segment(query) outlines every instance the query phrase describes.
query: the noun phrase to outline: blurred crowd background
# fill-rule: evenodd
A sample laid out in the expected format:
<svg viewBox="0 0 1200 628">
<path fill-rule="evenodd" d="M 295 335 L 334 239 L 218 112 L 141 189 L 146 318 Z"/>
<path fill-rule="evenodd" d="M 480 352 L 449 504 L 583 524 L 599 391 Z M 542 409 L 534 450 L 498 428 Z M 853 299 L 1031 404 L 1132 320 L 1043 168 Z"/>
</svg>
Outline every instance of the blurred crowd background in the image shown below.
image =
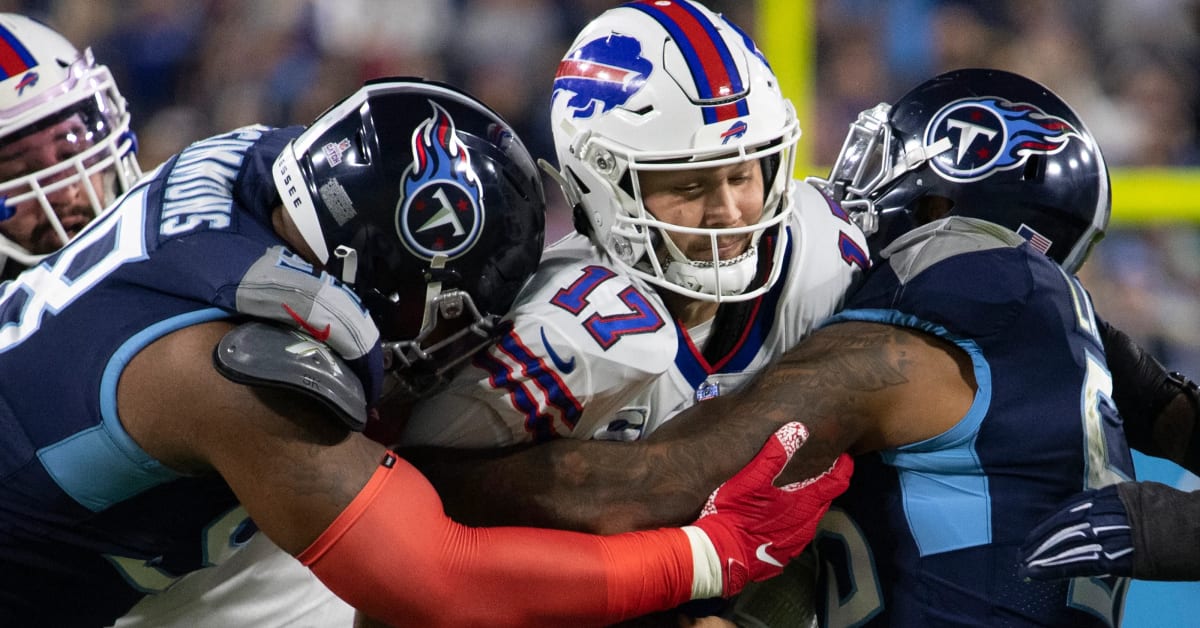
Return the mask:
<svg viewBox="0 0 1200 628">
<path fill-rule="evenodd" d="M 110 66 L 131 105 L 144 168 L 152 167 L 194 139 L 254 122 L 276 125 L 305 123 L 370 77 L 388 74 L 428 76 L 461 85 L 495 107 L 514 125 L 534 154 L 555 161 L 547 120 L 549 90 L 556 64 L 575 34 L 586 22 L 618 1 L 595 0 L 0 0 L 0 10 L 23 12 L 43 19 L 81 47 L 91 45 L 100 61 Z M 927 77 L 953 67 L 990 66 L 1018 71 L 1046 84 L 1074 105 L 1097 137 L 1111 166 L 1198 166 L 1200 159 L 1197 131 L 1200 72 L 1200 0 L 811 0 L 817 40 L 814 115 L 804 134 L 817 165 L 832 163 L 848 125 L 860 110 L 897 97 Z M 1200 215 L 1194 222 L 1135 228 L 1116 224 L 1082 273 L 1103 314 L 1149 346 L 1172 367 L 1200 375 Z M 753 0 L 708 0 L 753 35 L 758 27 L 758 6 Z M 569 218 L 557 190 L 551 189 L 550 236 L 569 230 Z"/>
</svg>

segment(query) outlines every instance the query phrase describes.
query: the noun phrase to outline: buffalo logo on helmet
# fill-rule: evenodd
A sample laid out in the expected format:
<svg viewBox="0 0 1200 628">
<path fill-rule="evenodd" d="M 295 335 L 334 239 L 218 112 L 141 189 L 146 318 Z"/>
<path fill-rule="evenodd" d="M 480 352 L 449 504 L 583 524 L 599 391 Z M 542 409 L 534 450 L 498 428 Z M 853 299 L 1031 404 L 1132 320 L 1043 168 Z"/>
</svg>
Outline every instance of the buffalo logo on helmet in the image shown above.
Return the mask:
<svg viewBox="0 0 1200 628">
<path fill-rule="evenodd" d="M 453 120 L 444 108 L 432 102 L 433 115 L 418 125 L 412 136 L 413 161 L 404 174 L 396 215 L 396 229 L 406 247 L 417 256 L 430 260 L 439 255 L 453 259 L 469 251 L 479 239 L 483 229 L 482 186 L 472 164 L 466 147 L 458 138 Z"/>
<path fill-rule="evenodd" d="M 1047 114 L 1035 106 L 1025 103 L 1014 103 L 995 97 L 961 99 L 947 105 L 930 120 L 925 132 L 925 142 L 928 147 L 944 138 L 950 141 L 951 148 L 933 157 L 931 163 L 934 169 L 951 180 L 972 181 L 984 178 L 994 171 L 1009 170 L 1024 165 L 1030 156 L 1037 154 L 1053 154 L 1063 149 L 1072 137 L 1082 140 L 1079 131 L 1064 119 Z"/>
<path fill-rule="evenodd" d="M 745 135 L 748 129 L 748 124 L 744 121 L 740 120 L 736 122 L 728 129 L 721 134 L 722 142 L 723 145 L 727 143 L 732 139 L 737 139 Z"/>
<path fill-rule="evenodd" d="M 28 72 L 20 79 L 15 88 L 19 96 L 21 96 L 26 88 L 30 88 L 36 85 L 39 79 L 39 74 L 35 71 Z"/>
<path fill-rule="evenodd" d="M 606 112 L 625 103 L 640 90 L 653 69 L 653 64 L 641 54 L 641 43 L 636 38 L 617 34 L 612 34 L 588 42 L 576 49 L 561 61 L 557 69 L 553 85 L 552 101 L 564 94 L 569 95 L 567 106 L 572 112 L 573 118 L 586 118 Z"/>
</svg>

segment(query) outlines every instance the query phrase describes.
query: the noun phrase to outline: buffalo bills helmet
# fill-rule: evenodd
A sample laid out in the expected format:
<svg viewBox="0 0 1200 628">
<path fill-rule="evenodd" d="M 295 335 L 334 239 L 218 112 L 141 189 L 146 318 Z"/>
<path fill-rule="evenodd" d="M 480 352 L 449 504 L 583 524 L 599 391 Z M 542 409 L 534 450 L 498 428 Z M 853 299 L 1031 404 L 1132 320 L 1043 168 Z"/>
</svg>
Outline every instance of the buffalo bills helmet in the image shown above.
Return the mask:
<svg viewBox="0 0 1200 628">
<path fill-rule="evenodd" d="M 57 32 L 26 16 L 4 13 L 0 15 L 0 57 L 6 60 L 0 67 L 0 254 L 29 266 L 60 247 L 142 175 L 135 156 L 136 142 L 130 130 L 130 115 L 107 67 L 96 63 L 89 48 L 82 53 Z"/>
<path fill-rule="evenodd" d="M 1009 228 L 1073 273 L 1085 260 L 1093 244 L 1102 238 L 1110 216 L 1111 198 L 1108 171 L 1096 141 L 1072 109 L 1053 92 L 1034 81 L 1012 73 L 988 69 L 963 69 L 942 74 L 917 86 L 893 105 L 881 104 L 865 112 L 854 122 L 828 179 L 809 179 L 840 202 L 870 237 L 872 251 L 877 252 L 909 229 L 944 214 L 980 218 Z"/>
<path fill-rule="evenodd" d="M 623 268 L 656 286 L 700 300 L 737 302 L 762 294 L 778 279 L 784 246 L 778 245 L 765 273 L 757 255 L 759 239 L 766 233 L 780 232 L 790 201 L 795 144 L 801 133 L 793 107 L 782 95 L 776 77 L 753 41 L 727 19 L 690 0 L 645 0 L 627 3 L 603 13 L 582 30 L 557 68 L 551 103 L 551 122 L 560 172 L 549 168 L 576 212 L 576 229 L 587 234 Z M 686 170 L 717 167 L 757 160 L 762 164 L 765 193 L 764 212 L 756 224 L 733 228 L 688 228 L 657 220 L 644 206 L 638 174 L 649 171 Z M 672 242 L 671 233 L 707 235 L 712 244 L 709 259 L 690 259 Z M 750 238 L 748 251 L 732 259 L 721 259 L 717 241 L 732 235 Z"/>
<path fill-rule="evenodd" d="M 378 325 L 391 366 L 404 377 L 414 393 L 424 392 L 499 331 L 497 324 L 540 261 L 544 229 L 544 194 L 535 162 L 507 123 L 495 112 L 471 96 L 448 85 L 416 78 L 388 78 L 371 81 L 317 118 L 301 135 L 287 145 L 273 165 L 273 176 L 285 208 L 304 241 L 325 269 L 353 289 Z M 461 319 L 463 327 L 447 339 L 434 333 L 441 319 Z"/>
</svg>

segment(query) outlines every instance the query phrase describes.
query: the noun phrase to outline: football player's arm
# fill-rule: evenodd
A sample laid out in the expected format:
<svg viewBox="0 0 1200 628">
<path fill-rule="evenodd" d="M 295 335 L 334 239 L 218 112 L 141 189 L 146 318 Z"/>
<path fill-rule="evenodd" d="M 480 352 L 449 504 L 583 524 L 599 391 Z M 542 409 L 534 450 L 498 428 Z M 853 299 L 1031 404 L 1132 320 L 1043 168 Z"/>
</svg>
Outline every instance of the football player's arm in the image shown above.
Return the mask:
<svg viewBox="0 0 1200 628">
<path fill-rule="evenodd" d="M 1200 536 L 1200 492 L 1186 492 L 1159 483 L 1131 481 L 1083 492 L 1068 499 L 1029 534 L 1021 551 L 1023 575 L 1040 579 L 1106 575 L 1129 576 L 1147 580 L 1200 580 L 1200 545 L 1193 541 Z M 1101 335 L 1113 381 L 1113 399 L 1123 419 L 1124 430 L 1130 446 L 1146 454 L 1171 460 L 1196 474 L 1200 470 L 1200 388 L 1180 373 L 1168 373 L 1162 364 L 1120 330 L 1100 320 Z"/>
<path fill-rule="evenodd" d="M 837 323 L 814 333 L 740 391 L 705 401 L 675 417 L 643 441 L 628 442 L 557 440 L 534 446 L 485 451 L 421 450 L 404 453 L 429 476 L 446 501 L 448 512 L 457 519 L 477 523 L 539 525 L 600 532 L 614 532 L 677 524 L 693 518 L 713 488 L 743 465 L 778 426 L 789 421 L 803 422 L 812 436 L 788 467 L 789 478 L 808 477 L 820 472 L 842 451 L 864 452 L 920 440 L 946 430 L 964 415 L 974 396 L 974 382 L 967 354 L 933 337 L 906 329 L 871 323 Z"/>
<path fill-rule="evenodd" d="M 1170 459 L 1192 472 L 1200 475 L 1200 414 L 1200 388 L 1181 373 L 1169 373 L 1162 364 L 1123 332 L 1104 321 L 1099 321 L 1106 355 L 1106 360 L 1113 377 L 1113 399 L 1123 419 L 1126 436 L 1130 446 L 1148 455 Z"/>
<path fill-rule="evenodd" d="M 476 529 L 457 524 L 444 515 L 436 493 L 414 468 L 359 434 L 350 433 L 318 403 L 281 390 L 241 386 L 219 375 L 211 364 L 213 348 L 230 326 L 215 322 L 178 331 L 146 347 L 132 359 L 122 375 L 118 395 L 119 413 L 128 433 L 151 455 L 184 474 L 220 473 L 260 528 L 283 549 L 300 558 L 333 592 L 370 615 L 392 623 L 430 625 L 606 623 L 671 607 L 693 597 L 737 593 L 747 577 L 769 577 L 769 569 L 753 561 L 754 548 L 764 542 L 806 543 L 824 506 L 846 486 L 848 467 L 802 491 L 783 491 L 771 485 L 772 465 L 783 466 L 777 447 L 750 469 L 757 481 L 749 488 L 733 486 L 729 496 L 746 496 L 745 508 L 732 507 L 693 526 L 610 537 L 524 528 Z M 799 509 L 815 518 L 779 526 L 771 521 Z"/>
</svg>

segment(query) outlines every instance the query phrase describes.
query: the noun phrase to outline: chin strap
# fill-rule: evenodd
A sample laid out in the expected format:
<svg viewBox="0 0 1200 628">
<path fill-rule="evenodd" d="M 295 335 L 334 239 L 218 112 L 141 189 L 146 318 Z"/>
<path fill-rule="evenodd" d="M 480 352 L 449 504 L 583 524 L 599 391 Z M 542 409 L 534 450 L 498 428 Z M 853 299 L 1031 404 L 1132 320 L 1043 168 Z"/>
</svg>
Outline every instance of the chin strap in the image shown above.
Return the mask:
<svg viewBox="0 0 1200 628">
<path fill-rule="evenodd" d="M 741 294 L 750 286 L 756 275 L 758 268 L 757 247 L 751 247 L 743 254 L 730 260 L 716 263 L 689 261 L 669 260 L 664 269 L 664 278 L 673 283 L 701 293 L 724 296 Z"/>
</svg>

